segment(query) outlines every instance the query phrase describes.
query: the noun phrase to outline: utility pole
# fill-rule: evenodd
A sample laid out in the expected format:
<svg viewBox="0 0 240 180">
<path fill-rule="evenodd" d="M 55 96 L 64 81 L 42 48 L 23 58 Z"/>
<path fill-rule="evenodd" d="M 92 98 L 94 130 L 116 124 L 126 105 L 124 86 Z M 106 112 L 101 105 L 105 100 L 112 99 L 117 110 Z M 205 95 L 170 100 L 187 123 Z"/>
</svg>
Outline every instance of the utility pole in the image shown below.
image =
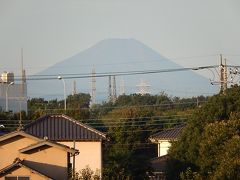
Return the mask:
<svg viewBox="0 0 240 180">
<path fill-rule="evenodd" d="M 220 85 L 220 93 L 224 95 L 226 95 L 226 92 L 228 87 L 228 83 L 233 84 L 237 84 L 239 83 L 239 79 L 237 79 L 240 75 L 239 66 L 229 66 L 228 67 L 226 58 L 225 57 L 223 61 L 223 58 L 221 53 L 220 56 L 220 64 L 219 69 L 215 69 L 216 73 L 217 74 L 219 79 L 218 79 L 215 81 L 210 79 L 212 85 Z M 215 72 L 211 71 L 212 72 L 214 77 L 215 77 L 214 73 Z M 229 79 L 230 77 L 230 81 Z"/>
<path fill-rule="evenodd" d="M 226 93 L 228 80 L 227 72 L 227 68 L 226 59 L 224 59 L 225 63 L 224 68 L 224 84 L 223 89 L 224 95 Z"/>
<path fill-rule="evenodd" d="M 220 92 L 222 93 L 224 90 L 224 66 L 222 60 L 222 54 L 220 54 Z"/>
<path fill-rule="evenodd" d="M 227 87 L 227 82 L 228 84 L 227 80 L 228 76 L 227 78 L 227 68 L 226 59 L 223 60 L 225 61 L 223 65 L 222 54 L 220 54 L 220 92 L 224 94 L 226 93 Z"/>
</svg>

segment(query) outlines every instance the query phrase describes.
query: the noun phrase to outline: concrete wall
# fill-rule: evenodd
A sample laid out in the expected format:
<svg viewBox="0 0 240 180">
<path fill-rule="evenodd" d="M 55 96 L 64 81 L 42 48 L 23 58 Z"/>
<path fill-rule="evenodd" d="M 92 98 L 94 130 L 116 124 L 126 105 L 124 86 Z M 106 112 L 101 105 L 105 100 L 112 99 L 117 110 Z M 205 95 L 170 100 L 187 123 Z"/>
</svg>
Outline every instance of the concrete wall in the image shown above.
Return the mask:
<svg viewBox="0 0 240 180">
<path fill-rule="evenodd" d="M 20 110 L 27 112 L 27 84 L 24 84 L 23 90 L 24 88 L 24 92 L 22 95 L 22 85 L 20 84 L 15 84 L 9 86 L 9 88 L 7 83 L 0 83 L 0 110 L 5 111 L 6 109 L 6 91 L 8 86 L 8 110 L 11 111 L 16 112 L 20 112 Z"/>
<path fill-rule="evenodd" d="M 76 172 L 80 171 L 82 169 L 86 168 L 87 164 L 94 172 L 97 170 L 99 170 L 101 175 L 102 169 L 102 151 L 101 142 L 76 142 L 75 148 L 79 150 L 80 154 L 75 157 L 75 163 L 76 161 L 75 169 L 76 167 Z M 71 147 L 73 147 L 73 142 L 58 142 Z M 71 161 L 72 163 L 72 159 L 71 157 Z"/>
<path fill-rule="evenodd" d="M 7 174 L 3 177 L 0 178 L 0 180 L 5 180 L 5 176 L 27 176 L 30 177 L 30 180 L 46 180 L 49 178 L 46 178 L 24 167 L 21 167 L 19 168 L 8 174 Z"/>
</svg>

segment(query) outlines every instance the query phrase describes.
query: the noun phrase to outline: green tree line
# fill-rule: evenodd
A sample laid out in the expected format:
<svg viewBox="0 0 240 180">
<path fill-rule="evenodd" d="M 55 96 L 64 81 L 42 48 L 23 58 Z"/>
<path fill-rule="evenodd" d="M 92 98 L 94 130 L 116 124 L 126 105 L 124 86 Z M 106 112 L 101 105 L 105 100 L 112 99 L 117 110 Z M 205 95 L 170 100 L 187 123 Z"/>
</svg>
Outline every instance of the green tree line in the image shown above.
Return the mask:
<svg viewBox="0 0 240 180">
<path fill-rule="evenodd" d="M 200 108 L 196 109 L 193 116 L 188 121 L 187 127 L 178 141 L 174 142 L 169 153 L 170 158 L 168 162 L 168 179 L 235 179 L 240 179 L 240 86 L 234 86 L 226 90 L 225 94 L 221 93 L 210 98 L 207 103 Z"/>
</svg>

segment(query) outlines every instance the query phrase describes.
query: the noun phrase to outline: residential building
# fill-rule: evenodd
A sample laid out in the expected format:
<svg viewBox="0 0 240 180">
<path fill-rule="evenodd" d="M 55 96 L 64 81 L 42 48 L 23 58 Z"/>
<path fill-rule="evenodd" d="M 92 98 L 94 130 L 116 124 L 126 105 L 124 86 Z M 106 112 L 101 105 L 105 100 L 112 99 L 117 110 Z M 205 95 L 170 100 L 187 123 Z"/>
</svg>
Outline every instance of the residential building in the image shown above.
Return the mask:
<svg viewBox="0 0 240 180">
<path fill-rule="evenodd" d="M 171 146 L 171 142 L 174 141 L 176 141 L 183 129 L 184 129 L 185 125 L 186 124 L 180 125 L 178 125 L 172 128 L 168 128 L 153 135 L 149 138 L 151 142 L 159 144 L 158 145 L 158 157 L 160 157 L 168 154 L 168 150 Z"/>
<path fill-rule="evenodd" d="M 78 150 L 70 148 L 62 144 L 48 140 L 47 138 L 41 139 L 26 133 L 22 131 L 17 131 L 0 136 L 0 180 L 3 179 L 19 179 L 24 180 L 35 179 L 39 180 L 44 179 L 65 180 L 71 177 L 71 169 L 70 156 L 74 156 L 78 154 Z"/>
<path fill-rule="evenodd" d="M 76 157 L 71 158 L 71 162 L 74 163 L 75 171 L 77 172 L 89 166 L 93 171 L 99 171 L 101 177 L 102 169 L 102 141 L 107 139 L 105 134 L 89 126 L 67 116 L 62 114 L 54 114 L 52 115 L 46 115 L 36 120 L 24 128 L 24 131 L 34 136 L 41 138 L 47 137 L 49 140 L 57 142 L 79 150 L 80 154 Z"/>
<path fill-rule="evenodd" d="M 150 178 L 159 180 L 161 179 L 165 179 L 166 164 L 168 157 L 168 151 L 171 146 L 172 142 L 177 140 L 186 125 L 187 124 L 181 124 L 172 128 L 168 128 L 153 135 L 149 138 L 151 142 L 156 143 L 157 143 L 158 147 L 158 157 L 154 158 L 151 162 L 153 170 L 154 175 Z"/>
</svg>

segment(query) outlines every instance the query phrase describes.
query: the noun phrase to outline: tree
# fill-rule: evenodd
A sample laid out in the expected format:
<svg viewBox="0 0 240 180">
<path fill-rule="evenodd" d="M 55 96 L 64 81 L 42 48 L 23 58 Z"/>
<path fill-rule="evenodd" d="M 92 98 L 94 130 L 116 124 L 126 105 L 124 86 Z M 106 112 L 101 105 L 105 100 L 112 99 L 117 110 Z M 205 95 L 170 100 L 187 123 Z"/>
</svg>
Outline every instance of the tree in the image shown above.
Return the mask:
<svg viewBox="0 0 240 180">
<path fill-rule="evenodd" d="M 100 179 L 100 174 L 99 170 L 96 170 L 95 172 L 88 166 L 84 167 L 86 168 L 80 170 L 80 171 L 76 173 L 74 179 L 72 180 L 100 180 L 101 178 Z"/>
<path fill-rule="evenodd" d="M 142 179 L 146 178 L 146 172 L 150 170 L 150 165 L 149 163 L 150 157 L 151 146 L 147 146 L 147 140 L 149 136 L 149 132 L 143 130 L 146 128 L 148 119 L 141 117 L 151 117 L 153 112 L 143 108 L 137 108 L 130 108 L 118 109 L 113 111 L 107 116 L 103 119 L 106 119 L 104 123 L 108 127 L 109 127 L 108 131 L 110 138 L 110 144 L 106 147 L 105 162 L 106 162 L 104 171 L 106 176 L 104 177 L 107 179 L 124 179 L 128 178 L 133 179 Z"/>
<path fill-rule="evenodd" d="M 209 176 L 216 179 L 221 177 L 224 179 L 228 179 L 229 176 L 233 179 L 237 179 L 237 177 L 240 177 L 240 148 L 240 135 L 239 137 L 240 121 L 238 120 L 231 120 L 230 120 L 211 123 L 206 126 L 204 131 L 203 138 L 202 143 L 200 145 L 200 154 L 199 161 L 201 173 L 206 176 Z"/>
<path fill-rule="evenodd" d="M 234 86 L 226 91 L 226 95 L 219 94 L 209 98 L 208 102 L 200 108 L 196 109 L 194 114 L 188 123 L 187 127 L 178 141 L 173 143 L 173 144 L 169 151 L 170 160 L 168 164 L 169 170 L 168 177 L 172 179 L 175 177 L 178 178 L 179 173 L 185 171 L 189 166 L 194 171 L 199 172 L 203 178 L 208 178 L 212 177 L 216 178 L 218 174 L 226 175 L 227 179 L 236 177 L 235 175 L 239 167 L 239 161 L 233 161 L 231 160 L 240 158 L 236 156 L 239 154 L 239 146 L 235 146 L 234 150 L 231 154 L 227 149 L 228 146 L 233 146 L 238 139 L 239 131 L 240 93 L 240 87 Z M 224 153 L 229 161 L 227 162 L 233 164 L 229 174 L 219 170 L 223 170 L 227 163 L 221 158 Z M 170 168 L 174 166 L 177 167 L 174 171 Z"/>
</svg>

